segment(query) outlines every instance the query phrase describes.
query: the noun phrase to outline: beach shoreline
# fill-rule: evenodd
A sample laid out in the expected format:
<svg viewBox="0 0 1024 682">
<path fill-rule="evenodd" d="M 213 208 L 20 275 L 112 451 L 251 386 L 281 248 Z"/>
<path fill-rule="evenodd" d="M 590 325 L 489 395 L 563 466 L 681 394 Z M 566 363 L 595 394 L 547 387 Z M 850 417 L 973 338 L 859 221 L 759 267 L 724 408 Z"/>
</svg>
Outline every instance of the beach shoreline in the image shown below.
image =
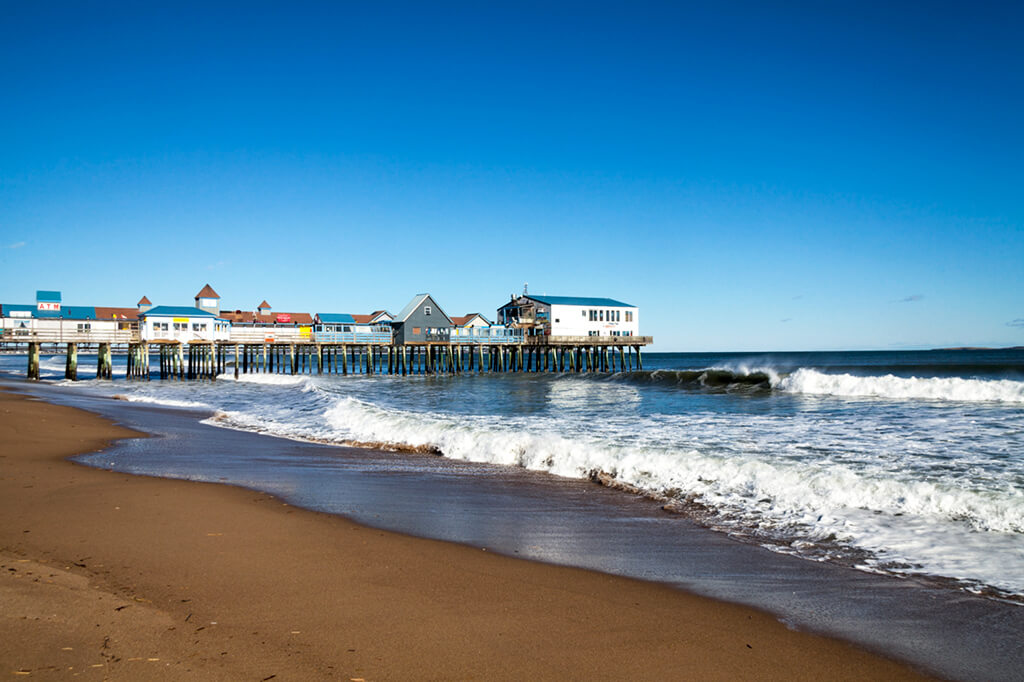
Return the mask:
<svg viewBox="0 0 1024 682">
<path fill-rule="evenodd" d="M 139 436 L 93 414 L 0 391 L 4 452 L 0 508 L 6 521 L 0 534 L 6 609 L 1 659 L 11 673 L 56 670 L 108 678 L 155 679 L 189 674 L 211 679 L 405 678 L 438 679 L 692 676 L 713 679 L 915 678 L 916 671 L 837 640 L 791 630 L 766 613 L 693 595 L 665 586 L 578 569 L 519 560 L 464 546 L 376 530 L 333 515 L 297 509 L 268 494 L 229 486 L 128 475 L 74 464 L 67 457 L 99 449 L 115 439 Z"/>
</svg>

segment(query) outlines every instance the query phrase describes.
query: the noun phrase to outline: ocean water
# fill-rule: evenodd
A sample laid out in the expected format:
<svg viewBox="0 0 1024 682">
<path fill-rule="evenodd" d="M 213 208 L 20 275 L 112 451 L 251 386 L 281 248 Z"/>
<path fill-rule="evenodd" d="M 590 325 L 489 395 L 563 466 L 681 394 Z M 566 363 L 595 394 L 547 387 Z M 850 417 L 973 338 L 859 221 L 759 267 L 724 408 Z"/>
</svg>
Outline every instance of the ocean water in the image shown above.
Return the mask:
<svg viewBox="0 0 1024 682">
<path fill-rule="evenodd" d="M 836 562 L 869 572 L 915 576 L 957 589 L 1024 603 L 1024 351 L 963 351 L 733 354 L 645 354 L 644 371 L 597 374 L 467 374 L 458 376 L 266 375 L 221 376 L 216 382 L 90 380 L 93 358 L 82 356 L 79 383 L 63 382 L 63 356 L 43 358 L 42 373 L 65 387 L 142 402 L 203 409 L 208 424 L 290 438 L 394 450 L 396 465 L 409 466 L 409 452 L 427 452 L 452 459 L 538 470 L 573 479 L 590 479 L 660 500 L 670 514 L 681 514 L 729 536 L 812 561 Z M 24 374 L 25 356 L 2 356 L 0 370 Z"/>
</svg>

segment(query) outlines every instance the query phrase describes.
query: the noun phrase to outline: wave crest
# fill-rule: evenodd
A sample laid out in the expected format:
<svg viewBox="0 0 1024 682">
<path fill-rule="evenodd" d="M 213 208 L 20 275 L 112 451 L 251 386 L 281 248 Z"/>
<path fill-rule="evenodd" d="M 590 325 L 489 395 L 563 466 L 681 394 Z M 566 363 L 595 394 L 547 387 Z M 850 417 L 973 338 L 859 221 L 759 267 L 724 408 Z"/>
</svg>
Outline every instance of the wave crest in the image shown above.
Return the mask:
<svg viewBox="0 0 1024 682">
<path fill-rule="evenodd" d="M 773 382 L 773 387 L 784 392 L 811 395 L 897 399 L 918 399 L 944 401 L 1024 403 L 1024 382 L 1004 379 L 985 379 L 897 377 L 891 374 L 883 376 L 857 376 L 849 374 L 828 374 L 812 369 L 802 368 Z"/>
</svg>

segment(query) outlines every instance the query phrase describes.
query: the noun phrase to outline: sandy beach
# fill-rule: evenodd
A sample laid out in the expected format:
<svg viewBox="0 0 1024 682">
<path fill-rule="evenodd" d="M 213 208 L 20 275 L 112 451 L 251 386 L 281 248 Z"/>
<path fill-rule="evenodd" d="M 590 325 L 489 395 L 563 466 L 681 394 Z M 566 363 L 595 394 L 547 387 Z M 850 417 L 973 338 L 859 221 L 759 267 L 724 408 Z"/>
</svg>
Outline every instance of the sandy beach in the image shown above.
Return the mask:
<svg viewBox="0 0 1024 682">
<path fill-rule="evenodd" d="M 913 670 L 838 641 L 788 629 L 769 615 L 658 585 L 576 569 L 527 562 L 468 547 L 374 530 L 339 517 L 296 509 L 271 496 L 234 487 L 133 476 L 90 468 L 65 461 L 71 455 L 98 450 L 113 439 L 138 436 L 89 413 L 0 391 L 0 516 L 0 591 L 4 607 L 0 622 L 0 671 L 7 675 L 96 679 L 342 679 L 610 679 L 907 679 L 919 677 Z"/>
</svg>

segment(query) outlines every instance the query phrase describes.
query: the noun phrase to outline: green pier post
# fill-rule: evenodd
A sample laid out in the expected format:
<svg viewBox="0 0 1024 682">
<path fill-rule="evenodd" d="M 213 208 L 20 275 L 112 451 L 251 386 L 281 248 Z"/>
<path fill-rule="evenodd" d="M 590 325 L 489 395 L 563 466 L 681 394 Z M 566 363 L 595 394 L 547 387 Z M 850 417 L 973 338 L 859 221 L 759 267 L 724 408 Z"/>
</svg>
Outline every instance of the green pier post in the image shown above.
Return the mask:
<svg viewBox="0 0 1024 682">
<path fill-rule="evenodd" d="M 77 348 L 77 343 L 67 343 L 66 356 L 65 379 L 75 381 L 77 380 L 77 365 L 78 361 Z"/>
<path fill-rule="evenodd" d="M 39 380 L 39 367 L 40 363 L 39 354 L 39 344 L 35 342 L 30 342 L 28 345 L 28 370 L 27 378 L 31 380 Z"/>
</svg>

